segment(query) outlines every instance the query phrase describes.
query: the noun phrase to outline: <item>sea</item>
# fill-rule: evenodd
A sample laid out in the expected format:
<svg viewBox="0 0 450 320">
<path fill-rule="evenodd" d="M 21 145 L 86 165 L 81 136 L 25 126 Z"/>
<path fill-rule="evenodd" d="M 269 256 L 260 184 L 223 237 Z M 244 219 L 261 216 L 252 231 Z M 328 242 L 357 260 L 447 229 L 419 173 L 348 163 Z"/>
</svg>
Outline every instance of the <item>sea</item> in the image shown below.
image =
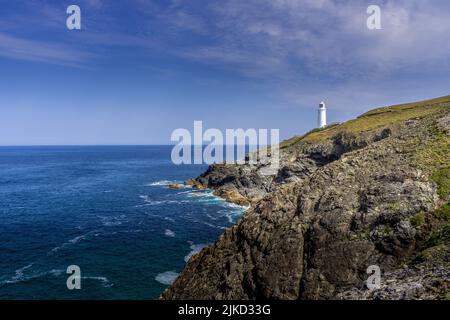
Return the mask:
<svg viewBox="0 0 450 320">
<path fill-rule="evenodd" d="M 210 190 L 198 191 L 186 186 L 180 189 L 172 189 L 167 186 L 172 183 L 181 183 L 200 174 L 206 169 L 206 165 L 174 165 L 171 160 L 171 146 L 36 146 L 32 147 L 0 147 L 0 299 L 124 299 L 156 299 L 173 282 L 190 257 L 205 246 L 214 242 L 223 231 L 241 217 L 245 208 L 228 203 L 212 194 Z M 68 266 L 77 266 L 80 271 L 80 289 L 68 289 L 67 282 L 72 273 Z"/>
</svg>

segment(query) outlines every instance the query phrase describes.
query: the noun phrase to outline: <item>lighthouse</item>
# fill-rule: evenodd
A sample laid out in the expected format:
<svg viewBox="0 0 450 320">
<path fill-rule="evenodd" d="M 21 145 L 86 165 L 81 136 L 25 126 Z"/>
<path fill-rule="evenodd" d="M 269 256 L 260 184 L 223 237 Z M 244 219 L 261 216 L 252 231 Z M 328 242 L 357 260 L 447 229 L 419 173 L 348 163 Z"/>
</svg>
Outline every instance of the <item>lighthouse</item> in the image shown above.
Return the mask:
<svg viewBox="0 0 450 320">
<path fill-rule="evenodd" d="M 326 109 L 325 104 L 323 101 L 319 104 L 318 117 L 318 126 L 319 128 L 323 128 L 327 125 L 326 116 Z"/>
</svg>

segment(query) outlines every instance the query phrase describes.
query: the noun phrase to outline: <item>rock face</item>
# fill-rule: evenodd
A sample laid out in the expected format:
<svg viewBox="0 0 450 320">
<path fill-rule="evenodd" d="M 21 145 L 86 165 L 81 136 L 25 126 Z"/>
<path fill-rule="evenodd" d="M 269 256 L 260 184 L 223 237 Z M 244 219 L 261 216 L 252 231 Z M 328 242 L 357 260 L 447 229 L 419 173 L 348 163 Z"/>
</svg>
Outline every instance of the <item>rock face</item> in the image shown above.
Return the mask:
<svg viewBox="0 0 450 320">
<path fill-rule="evenodd" d="M 281 144 L 281 167 L 274 176 L 260 175 L 263 165 L 213 165 L 202 175 L 189 183 L 198 188 L 213 188 L 216 194 L 236 203 L 251 206 L 233 228 L 226 230 L 215 243 L 192 257 L 179 277 L 162 295 L 163 299 L 426 299 L 448 298 L 448 282 L 450 278 L 449 235 L 449 193 L 450 143 L 448 123 L 450 118 L 450 96 L 435 100 L 374 110 L 347 123 L 315 132 Z M 381 287 L 371 290 L 366 287 L 367 268 L 374 264 L 382 269 Z"/>
</svg>

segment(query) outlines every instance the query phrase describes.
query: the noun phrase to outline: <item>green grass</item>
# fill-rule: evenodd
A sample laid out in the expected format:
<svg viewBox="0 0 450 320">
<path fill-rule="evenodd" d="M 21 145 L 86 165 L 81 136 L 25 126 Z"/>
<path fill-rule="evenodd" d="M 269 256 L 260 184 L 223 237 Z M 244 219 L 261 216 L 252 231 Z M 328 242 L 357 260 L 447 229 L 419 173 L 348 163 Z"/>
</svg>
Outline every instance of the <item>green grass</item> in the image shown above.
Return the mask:
<svg viewBox="0 0 450 320">
<path fill-rule="evenodd" d="M 436 218 L 442 221 L 449 222 L 450 222 L 450 203 L 446 203 L 438 209 L 433 212 L 435 213 L 433 213 Z"/>
<path fill-rule="evenodd" d="M 432 255 L 436 253 L 436 247 L 448 246 L 448 241 L 450 241 L 450 203 L 447 203 L 438 209 L 431 213 L 438 221 L 437 221 L 440 226 L 437 230 L 433 233 L 425 244 L 425 249 L 419 254 L 418 258 L 423 260 L 427 259 Z M 416 215 L 410 219 L 411 223 L 414 224 L 418 223 L 423 224 L 425 220 L 424 218 L 422 222 L 422 217 Z"/>
<path fill-rule="evenodd" d="M 419 227 L 424 224 L 425 220 L 425 214 L 422 212 L 420 212 L 414 215 L 414 216 L 410 218 L 410 222 L 412 226 L 417 227 Z"/>
<path fill-rule="evenodd" d="M 438 188 L 437 192 L 441 199 L 446 199 L 449 197 L 450 191 L 450 165 L 445 166 L 447 167 L 440 168 L 435 171 L 431 176 L 431 180 L 435 182 Z"/>
<path fill-rule="evenodd" d="M 282 142 L 280 148 L 284 149 L 295 145 L 301 142 L 310 143 L 320 142 L 331 138 L 339 132 L 344 132 L 356 134 L 369 131 L 405 121 L 411 119 L 422 118 L 437 113 L 445 108 L 450 108 L 450 96 L 447 96 L 430 100 L 379 108 L 370 111 L 357 118 L 341 124 L 321 129 L 315 129 L 302 136 L 297 136 Z"/>
<path fill-rule="evenodd" d="M 392 233 L 393 232 L 393 228 L 388 224 L 386 224 L 382 226 L 383 230 L 383 234 L 386 236 Z"/>
<path fill-rule="evenodd" d="M 450 96 L 445 96 L 432 99 L 415 102 L 396 105 L 387 107 L 383 107 L 371 110 L 360 116 L 362 117 L 373 116 L 385 113 L 389 113 L 403 111 L 409 111 L 417 108 L 426 107 L 436 107 L 434 106 L 440 107 L 447 106 L 450 101 Z"/>
<path fill-rule="evenodd" d="M 432 130 L 431 139 L 426 141 L 416 141 L 417 150 L 416 148 L 412 157 L 413 163 L 417 164 L 420 168 L 429 172 L 430 176 L 430 180 L 434 182 L 437 186 L 437 191 L 440 198 L 448 201 L 450 193 L 450 135 L 436 127 L 429 129 Z"/>
<path fill-rule="evenodd" d="M 390 203 L 386 205 L 386 209 L 393 211 L 397 211 L 401 209 L 401 205 L 400 202 L 396 202 L 394 203 Z"/>
<path fill-rule="evenodd" d="M 432 235 L 427 244 L 428 247 L 433 247 L 438 245 L 444 242 L 446 242 L 450 240 L 450 223 L 445 224 L 442 228 Z"/>
</svg>

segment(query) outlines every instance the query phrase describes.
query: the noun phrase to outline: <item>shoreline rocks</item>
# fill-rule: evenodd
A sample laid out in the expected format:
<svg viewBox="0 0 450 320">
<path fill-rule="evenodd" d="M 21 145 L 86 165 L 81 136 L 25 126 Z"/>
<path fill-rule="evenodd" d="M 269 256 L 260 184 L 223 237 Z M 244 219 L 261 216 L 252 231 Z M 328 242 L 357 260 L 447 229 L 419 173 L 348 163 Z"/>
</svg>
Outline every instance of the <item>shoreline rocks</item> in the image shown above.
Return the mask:
<svg viewBox="0 0 450 320">
<path fill-rule="evenodd" d="M 170 184 L 169 183 L 168 188 L 175 189 L 181 189 L 184 187 L 180 184 Z"/>
</svg>

